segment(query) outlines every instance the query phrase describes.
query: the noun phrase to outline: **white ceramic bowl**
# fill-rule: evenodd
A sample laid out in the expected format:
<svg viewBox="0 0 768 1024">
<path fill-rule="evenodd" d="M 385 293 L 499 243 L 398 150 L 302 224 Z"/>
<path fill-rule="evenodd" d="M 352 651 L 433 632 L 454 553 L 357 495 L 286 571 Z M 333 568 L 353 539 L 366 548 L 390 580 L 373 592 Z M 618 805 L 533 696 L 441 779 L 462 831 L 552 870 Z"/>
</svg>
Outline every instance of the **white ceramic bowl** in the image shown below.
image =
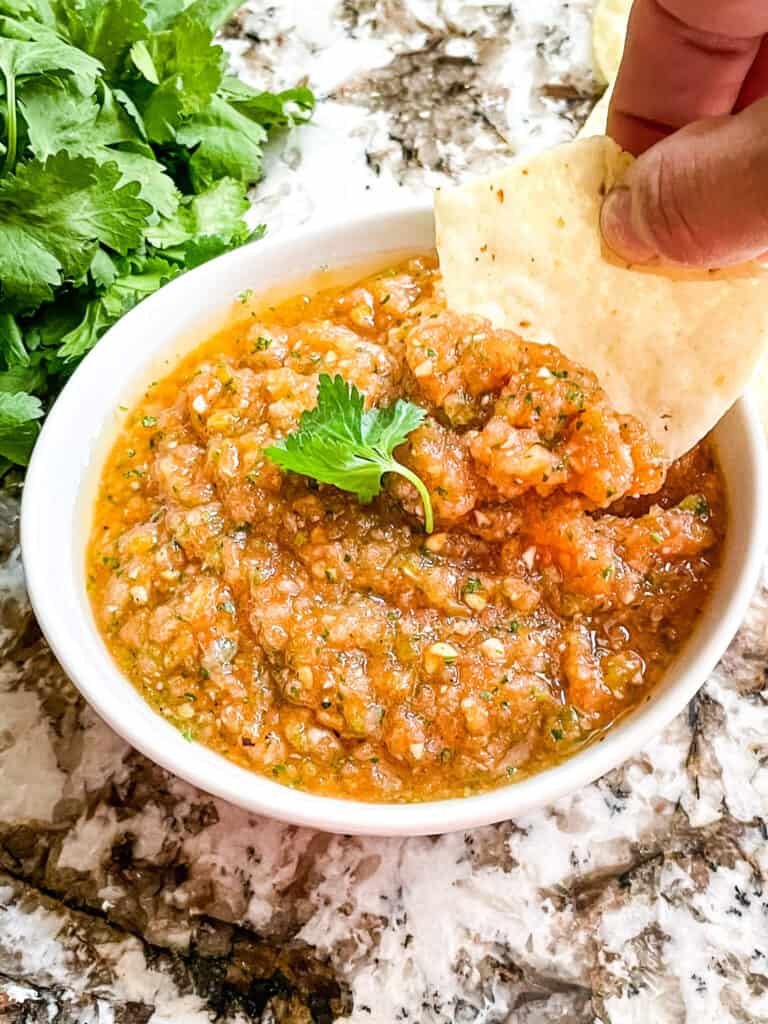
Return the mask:
<svg viewBox="0 0 768 1024">
<path fill-rule="evenodd" d="M 716 589 L 685 648 L 648 701 L 602 739 L 564 763 L 529 779 L 477 796 L 418 804 L 386 805 L 334 799 L 292 790 L 240 767 L 201 745 L 191 744 L 147 704 L 115 666 L 96 628 L 85 589 L 84 550 L 90 522 L 90 507 L 103 460 L 122 423 L 121 405 L 130 407 L 150 380 L 171 369 L 177 354 L 204 339 L 230 313 L 235 295 L 247 288 L 261 291 L 304 279 L 323 266 L 340 267 L 375 261 L 384 254 L 420 251 L 434 247 L 432 208 L 410 206 L 336 225 L 260 241 L 223 256 L 179 278 L 139 305 L 112 328 L 76 371 L 46 421 L 29 467 L 22 506 L 22 548 L 28 589 L 38 620 L 59 661 L 87 700 L 115 731 L 153 760 L 202 789 L 253 811 L 294 823 L 336 832 L 387 835 L 440 833 L 503 820 L 583 786 L 623 761 L 663 728 L 692 698 L 725 650 L 740 623 L 756 583 L 765 545 L 767 472 L 761 428 L 750 402 L 742 398 L 718 425 L 715 437 L 731 500 L 730 530 Z"/>
</svg>

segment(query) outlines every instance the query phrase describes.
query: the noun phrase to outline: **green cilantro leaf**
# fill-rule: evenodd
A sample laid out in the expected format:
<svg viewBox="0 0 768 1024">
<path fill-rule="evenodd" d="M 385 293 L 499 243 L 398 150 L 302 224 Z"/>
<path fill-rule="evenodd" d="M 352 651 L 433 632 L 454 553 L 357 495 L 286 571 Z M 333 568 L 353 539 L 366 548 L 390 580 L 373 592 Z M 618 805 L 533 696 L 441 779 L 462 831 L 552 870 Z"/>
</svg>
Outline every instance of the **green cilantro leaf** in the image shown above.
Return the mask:
<svg viewBox="0 0 768 1024">
<path fill-rule="evenodd" d="M 248 242 L 255 241 L 263 237 L 265 233 L 265 225 L 261 224 L 252 230 L 247 229 L 245 222 L 241 222 L 242 228 L 235 231 L 228 237 L 224 235 L 213 235 L 201 236 L 190 241 L 183 248 L 183 261 L 186 269 L 191 269 L 217 256 Z M 170 256 L 176 254 L 166 253 Z"/>
<path fill-rule="evenodd" d="M 315 96 L 307 87 L 299 87 L 278 93 L 265 92 L 256 90 L 241 80 L 226 76 L 219 90 L 219 95 L 241 113 L 247 116 L 268 130 L 305 123 L 313 114 L 315 103 Z"/>
<path fill-rule="evenodd" d="M 22 333 L 15 318 L 9 312 L 0 312 L 0 352 L 4 358 L 6 365 L 10 368 L 29 365 L 29 355 L 24 344 Z"/>
<path fill-rule="evenodd" d="M 19 89 L 18 104 L 19 111 L 26 126 L 28 147 L 34 156 L 42 161 L 62 149 L 70 149 L 72 145 L 87 147 L 96 134 L 95 127 L 99 111 L 95 97 L 91 94 L 85 95 L 75 87 L 49 78 L 33 79 L 29 84 Z"/>
<path fill-rule="evenodd" d="M 101 299 L 108 314 L 115 320 L 144 297 L 153 293 L 178 272 L 177 268 L 167 261 L 156 256 L 151 256 L 142 263 L 134 265 L 129 273 L 123 274 L 116 279 L 103 294 Z"/>
<path fill-rule="evenodd" d="M 159 83 L 156 87 L 145 79 L 143 88 L 128 91 L 141 113 L 150 140 L 157 143 L 167 143 L 175 141 L 176 131 L 185 117 L 203 112 L 211 101 L 223 79 L 225 56 L 220 46 L 211 46 L 212 32 L 204 22 L 186 12 L 177 19 L 171 29 L 157 33 L 147 41 L 147 50 Z"/>
<path fill-rule="evenodd" d="M 133 44 L 130 50 L 130 58 L 136 68 L 151 84 L 158 85 L 160 80 L 151 55 L 147 46 L 143 39 L 139 39 Z"/>
<path fill-rule="evenodd" d="M 226 24 L 239 9 L 243 6 L 241 0 L 192 0 L 191 4 L 183 6 L 184 12 L 193 17 L 202 20 L 208 27 L 213 34 Z"/>
<path fill-rule="evenodd" d="M 93 282 L 100 287 L 106 288 L 114 281 L 118 274 L 118 269 L 114 260 L 104 249 L 99 248 L 96 252 L 89 268 L 89 273 Z"/>
<path fill-rule="evenodd" d="M 139 136 L 143 141 L 147 142 L 147 136 L 146 127 L 142 117 L 133 99 L 121 88 L 113 88 L 112 91 L 115 99 L 128 116 L 133 124 Z"/>
<path fill-rule="evenodd" d="M 38 23 L 24 23 L 9 17 L 0 16 L 0 77 L 4 85 L 6 142 L 3 172 L 7 173 L 13 169 L 16 163 L 18 139 L 17 106 L 17 84 L 28 77 L 57 71 L 72 74 L 82 88 L 93 87 L 99 67 L 98 61 L 64 42 L 53 32 Z"/>
<path fill-rule="evenodd" d="M 249 204 L 240 184 L 230 179 L 222 179 L 200 195 L 188 197 L 180 204 L 174 215 L 147 229 L 147 239 L 156 247 L 165 249 L 181 245 L 202 236 L 221 236 L 231 238 L 246 227 L 242 218 L 249 208 Z"/>
<path fill-rule="evenodd" d="M 22 20 L 31 19 L 52 29 L 56 29 L 56 18 L 50 3 L 46 0 L 0 0 L 0 14 Z"/>
<path fill-rule="evenodd" d="M 149 228 L 147 233 L 148 241 L 162 251 L 163 256 L 178 263 L 186 269 L 190 269 L 246 242 L 261 238 L 265 232 L 263 224 L 251 230 L 243 217 L 249 207 L 242 185 L 230 179 L 224 178 L 199 195 L 184 198 L 174 215 Z"/>
<path fill-rule="evenodd" d="M 82 319 L 78 324 L 62 335 L 60 346 L 57 353 L 58 357 L 66 361 L 82 356 L 92 348 L 114 320 L 106 312 L 102 298 L 96 298 L 87 303 Z"/>
<path fill-rule="evenodd" d="M 172 179 L 165 171 L 164 165 L 150 155 L 124 148 L 118 149 L 90 150 L 99 163 L 108 162 L 115 164 L 121 173 L 118 187 L 135 181 L 139 186 L 138 196 L 150 205 L 159 216 L 170 216 L 178 206 L 179 195 Z"/>
<path fill-rule="evenodd" d="M 45 382 L 45 374 L 39 366 L 17 367 L 11 370 L 0 372 L 0 392 L 13 395 L 19 392 L 26 392 L 30 393 L 43 387 Z"/>
<path fill-rule="evenodd" d="M 298 432 L 288 435 L 277 444 L 264 449 L 268 458 L 281 467 L 356 494 L 361 502 L 366 503 L 381 492 L 383 474 L 393 472 L 402 475 L 415 486 L 423 503 L 426 532 L 432 533 L 433 517 L 430 495 L 422 480 L 414 473 L 393 458 L 393 450 L 407 439 L 408 434 L 421 424 L 425 416 L 424 409 L 402 400 L 388 407 L 364 410 L 364 397 L 356 387 L 337 375 L 333 378 L 323 373 L 319 378 L 317 407 L 301 414 Z"/>
<path fill-rule="evenodd" d="M 181 14 L 186 13 L 198 18 L 208 26 L 212 34 L 222 27 L 242 5 L 241 0 L 194 0 L 191 4 L 186 0 L 144 0 L 144 5 L 147 11 L 147 19 L 153 31 L 168 28 Z"/>
<path fill-rule="evenodd" d="M 307 88 L 298 88 L 275 94 L 256 91 L 240 80 L 225 77 L 217 94 L 205 111 L 186 120 L 177 133 L 177 140 L 186 146 L 196 147 L 190 162 L 190 170 L 194 187 L 199 191 L 219 178 L 227 176 L 249 184 L 258 181 L 261 176 L 261 153 L 268 131 L 302 123 L 310 117 L 314 108 L 314 96 Z"/>
<path fill-rule="evenodd" d="M 4 392 L 0 394 L 0 456 L 22 465 L 26 465 L 33 446 L 39 432 L 39 426 L 36 421 L 43 416 L 43 410 L 39 399 L 23 392 L 13 394 Z"/>
<path fill-rule="evenodd" d="M 195 149 L 190 161 L 190 169 L 193 186 L 198 190 L 205 188 L 221 177 L 229 177 L 247 183 L 255 182 L 260 178 L 262 148 L 268 134 L 265 129 L 219 97 L 214 97 L 205 111 L 189 118 L 177 132 L 177 139 L 181 144 Z"/>
<path fill-rule="evenodd" d="M 100 61 L 109 76 L 122 67 L 126 53 L 134 41 L 143 39 L 150 34 L 145 21 L 145 10 L 140 0 L 58 0 L 57 13 L 59 21 L 64 23 L 69 37 L 74 44 Z"/>
<path fill-rule="evenodd" d="M 6 78 L 12 77 L 16 79 L 55 72 L 64 73 L 74 76 L 81 88 L 85 90 L 93 87 L 97 75 L 100 70 L 100 63 L 97 58 L 67 43 L 53 30 L 38 23 L 25 22 L 0 14 L 0 70 Z"/>
<path fill-rule="evenodd" d="M 101 165 L 82 157 L 71 157 L 62 151 L 44 162 L 32 161 L 20 165 L 16 173 L 0 179 L 0 283 L 3 297 L 16 309 L 33 308 L 52 296 L 52 286 L 76 278 L 87 270 L 99 242 L 123 254 L 141 242 L 151 207 L 138 196 L 139 185 L 132 183 L 118 187 L 120 172 L 114 163 Z"/>
<path fill-rule="evenodd" d="M 94 95 L 84 96 L 72 86 L 40 78 L 21 91 L 19 98 L 19 110 L 26 126 L 29 148 L 35 157 L 42 161 L 64 149 L 71 155 L 79 154 L 93 158 L 99 163 L 114 162 L 121 171 L 120 186 L 132 181 L 140 184 L 140 197 L 150 204 L 160 216 L 171 216 L 178 205 L 178 194 L 173 181 L 138 133 L 135 126 L 109 89 L 103 88 L 99 103 Z"/>
<path fill-rule="evenodd" d="M 112 281 L 100 295 L 88 302 L 80 322 L 61 337 L 57 354 L 60 359 L 68 361 L 82 356 L 93 347 L 105 331 L 127 311 L 178 273 L 178 268 L 165 260 L 154 257 L 148 259 L 140 268 L 116 277 Z"/>
</svg>

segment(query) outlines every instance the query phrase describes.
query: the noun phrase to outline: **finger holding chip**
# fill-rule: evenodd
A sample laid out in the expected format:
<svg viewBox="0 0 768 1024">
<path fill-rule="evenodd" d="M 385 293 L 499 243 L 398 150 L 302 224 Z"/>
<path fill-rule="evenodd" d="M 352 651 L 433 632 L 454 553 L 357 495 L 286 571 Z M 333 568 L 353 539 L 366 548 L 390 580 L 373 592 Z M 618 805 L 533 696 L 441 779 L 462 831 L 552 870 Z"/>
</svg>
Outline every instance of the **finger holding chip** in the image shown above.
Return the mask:
<svg viewBox="0 0 768 1024">
<path fill-rule="evenodd" d="M 768 18 L 764 9 L 748 0 L 732 0 L 728 3 L 703 3 L 699 0 L 675 0 L 666 6 L 676 18 L 659 5 L 640 0 L 638 4 L 640 38 L 634 41 L 642 59 L 649 50 L 664 62 L 659 75 L 643 59 L 634 61 L 647 81 L 629 85 L 645 104 L 656 103 L 656 108 L 645 111 L 652 129 L 642 139 L 631 124 L 625 131 L 619 124 L 620 141 L 639 151 L 674 129 L 680 121 L 688 121 L 708 112 L 740 110 L 768 94 L 768 38 L 759 43 L 759 34 L 768 30 Z M 614 94 L 615 80 L 620 68 L 633 0 L 598 0 L 593 17 L 593 52 L 596 78 L 609 84 L 579 133 L 579 138 L 607 134 L 609 108 Z M 694 81 L 692 90 L 670 88 L 669 74 L 691 78 L 690 62 L 687 58 L 686 23 L 695 32 L 723 33 L 734 37 L 733 52 L 721 53 L 716 48 L 701 46 L 697 59 L 707 65 L 693 72 Z M 768 359 L 764 357 L 759 362 L 753 385 L 765 427 L 768 431 Z M 691 92 L 695 106 L 683 98 L 683 111 L 660 113 L 654 96 L 680 103 L 680 95 Z M 675 48 L 685 60 L 670 58 L 670 48 Z M 666 127 L 651 124 L 657 118 L 671 123 Z M 616 132 L 617 118 L 612 117 L 612 130 Z M 621 93 L 625 92 L 627 83 L 622 82 Z M 713 110 L 712 102 L 721 104 Z"/>
<path fill-rule="evenodd" d="M 677 130 L 702 119 L 731 114 L 737 109 L 742 92 L 751 86 L 755 72 L 762 81 L 762 69 L 755 64 L 768 28 L 768 5 L 748 0 L 635 0 L 629 17 L 627 39 L 608 118 L 608 133 L 625 149 L 637 155 Z"/>
</svg>

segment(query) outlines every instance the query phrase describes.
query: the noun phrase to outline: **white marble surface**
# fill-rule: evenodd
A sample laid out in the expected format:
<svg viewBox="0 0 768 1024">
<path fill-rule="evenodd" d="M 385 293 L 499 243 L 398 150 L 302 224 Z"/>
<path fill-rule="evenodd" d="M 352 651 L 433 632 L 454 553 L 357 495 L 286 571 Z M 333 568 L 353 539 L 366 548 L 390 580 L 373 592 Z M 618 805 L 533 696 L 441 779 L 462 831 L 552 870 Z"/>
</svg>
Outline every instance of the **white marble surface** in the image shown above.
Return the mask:
<svg viewBox="0 0 768 1024">
<path fill-rule="evenodd" d="M 201 1024 L 212 1021 L 480 1024 L 715 1024 L 768 1022 L 768 858 L 765 819 L 768 815 L 768 591 L 761 587 L 743 630 L 694 705 L 640 755 L 594 785 L 514 823 L 436 839 L 374 840 L 328 836 L 252 818 L 177 781 L 133 752 L 85 707 L 37 635 L 21 583 L 13 502 L 2 498 L 0 600 L 0 1021 L 69 1024 Z M 418 191 L 488 167 L 512 153 L 571 137 L 593 99 L 587 0 L 486 0 L 251 0 L 226 41 L 236 66 L 255 82 L 282 87 L 306 77 L 323 98 L 314 124 L 272 145 L 266 182 L 254 194 L 254 216 L 275 232 L 388 201 L 398 187 Z"/>
</svg>

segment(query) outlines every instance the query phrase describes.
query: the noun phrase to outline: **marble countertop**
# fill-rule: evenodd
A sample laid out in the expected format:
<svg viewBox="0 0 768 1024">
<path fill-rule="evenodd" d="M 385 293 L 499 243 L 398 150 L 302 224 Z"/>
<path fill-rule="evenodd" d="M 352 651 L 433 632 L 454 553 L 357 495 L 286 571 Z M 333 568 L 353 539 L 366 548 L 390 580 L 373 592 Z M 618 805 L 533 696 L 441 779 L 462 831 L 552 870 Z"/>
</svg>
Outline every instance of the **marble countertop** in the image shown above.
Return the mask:
<svg viewBox="0 0 768 1024">
<path fill-rule="evenodd" d="M 723 661 L 689 709 L 639 755 L 589 788 L 512 823 L 438 838 L 394 840 L 336 837 L 260 820 L 195 790 L 148 762 L 107 729 L 81 700 L 41 640 L 25 595 L 18 548 L 16 495 L 4 494 L 0 507 L 0 1021 L 69 1024 L 345 1023 L 350 1024 L 647 1024 L 768 1022 L 768 590 L 759 588 L 748 618 Z M 266 182 L 254 192 L 254 216 L 275 232 L 336 213 L 386 203 L 397 188 L 417 192 L 484 169 L 514 153 L 572 137 L 600 91 L 591 74 L 588 0 L 252 0 L 226 33 L 233 64 L 253 82 L 282 87 L 306 78 L 323 98 L 314 124 L 275 143 L 268 156 Z"/>
</svg>

